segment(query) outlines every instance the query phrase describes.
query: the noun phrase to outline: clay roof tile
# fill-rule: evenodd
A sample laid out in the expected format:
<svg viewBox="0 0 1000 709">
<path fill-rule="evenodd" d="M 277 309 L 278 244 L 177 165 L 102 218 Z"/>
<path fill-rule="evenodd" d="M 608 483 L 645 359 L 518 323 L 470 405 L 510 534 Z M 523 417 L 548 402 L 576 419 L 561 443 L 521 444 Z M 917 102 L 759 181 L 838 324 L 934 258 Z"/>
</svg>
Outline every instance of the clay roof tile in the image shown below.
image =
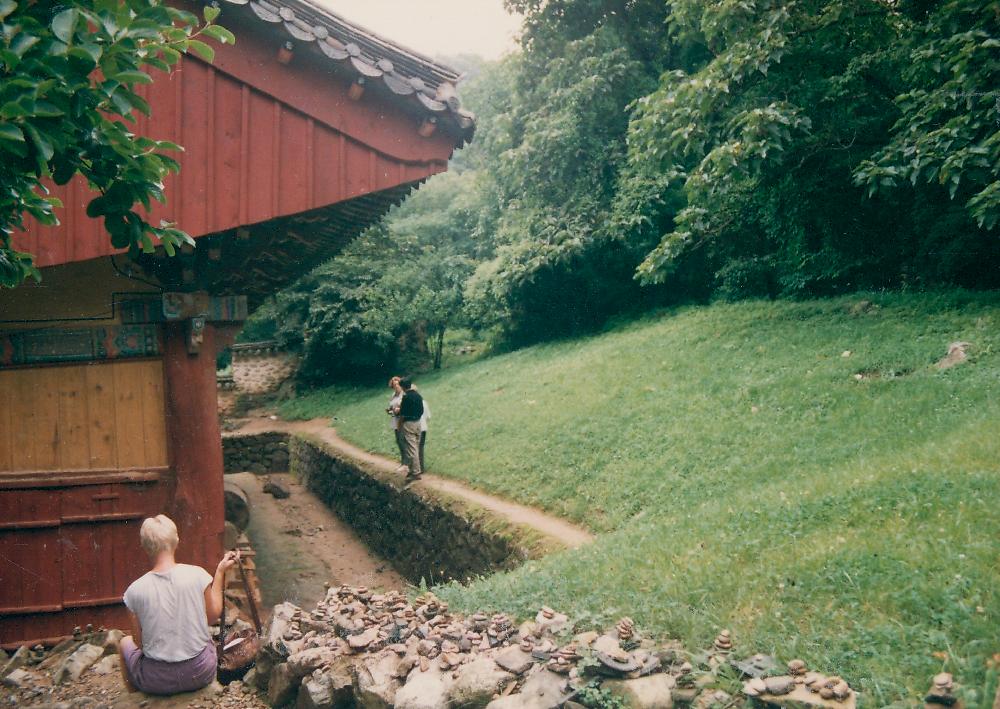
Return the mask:
<svg viewBox="0 0 1000 709">
<path fill-rule="evenodd" d="M 475 122 L 474 115 L 463 109 L 455 91 L 455 85 L 461 77 L 458 71 L 385 38 L 309 0 L 225 0 L 230 6 L 248 5 L 257 19 L 270 24 L 280 24 L 289 36 L 303 42 L 315 42 L 323 55 L 356 76 L 380 80 L 393 96 L 408 97 L 414 108 L 448 117 L 453 125 L 459 128 L 465 140 L 471 138 Z"/>
</svg>

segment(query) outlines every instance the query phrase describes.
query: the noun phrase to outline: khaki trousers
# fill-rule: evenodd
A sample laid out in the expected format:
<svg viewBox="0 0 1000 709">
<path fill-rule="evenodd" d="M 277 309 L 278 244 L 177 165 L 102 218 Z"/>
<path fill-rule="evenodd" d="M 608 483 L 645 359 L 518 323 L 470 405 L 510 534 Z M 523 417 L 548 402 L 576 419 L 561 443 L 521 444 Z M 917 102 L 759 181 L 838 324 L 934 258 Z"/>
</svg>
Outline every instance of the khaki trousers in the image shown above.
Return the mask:
<svg viewBox="0 0 1000 709">
<path fill-rule="evenodd" d="M 409 469 L 409 475 L 414 476 L 422 474 L 420 451 L 420 435 L 421 433 L 419 421 L 404 421 L 401 425 L 404 437 L 406 448 L 406 463 Z"/>
</svg>

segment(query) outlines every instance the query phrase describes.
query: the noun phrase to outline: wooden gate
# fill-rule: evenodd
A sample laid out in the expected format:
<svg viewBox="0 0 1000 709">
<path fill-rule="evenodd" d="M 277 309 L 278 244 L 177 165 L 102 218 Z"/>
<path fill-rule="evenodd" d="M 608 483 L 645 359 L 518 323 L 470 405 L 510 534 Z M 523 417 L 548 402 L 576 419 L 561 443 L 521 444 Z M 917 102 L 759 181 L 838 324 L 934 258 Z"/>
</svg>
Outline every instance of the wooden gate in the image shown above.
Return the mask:
<svg viewBox="0 0 1000 709">
<path fill-rule="evenodd" d="M 172 479 L 169 470 L 165 415 L 163 366 L 161 359 L 145 359 L 0 370 L 0 643 L 29 638 L 47 638 L 67 634 L 75 625 L 122 626 L 125 617 L 120 597 L 129 583 L 146 570 L 148 563 L 138 543 L 138 525 L 144 517 L 162 512 L 169 498 Z"/>
</svg>

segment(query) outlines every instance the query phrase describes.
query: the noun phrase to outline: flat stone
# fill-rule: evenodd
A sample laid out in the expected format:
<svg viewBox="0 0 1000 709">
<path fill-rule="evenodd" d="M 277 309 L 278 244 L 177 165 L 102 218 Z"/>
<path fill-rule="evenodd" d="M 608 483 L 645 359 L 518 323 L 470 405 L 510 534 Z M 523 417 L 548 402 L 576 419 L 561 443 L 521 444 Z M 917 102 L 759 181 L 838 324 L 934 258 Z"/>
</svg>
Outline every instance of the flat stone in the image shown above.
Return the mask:
<svg viewBox="0 0 1000 709">
<path fill-rule="evenodd" d="M 298 692 L 296 704 L 296 709 L 338 709 L 345 707 L 353 706 L 353 678 L 349 664 L 341 662 L 329 670 L 313 676 L 302 683 Z"/>
<path fill-rule="evenodd" d="M 768 655 L 762 654 L 757 654 L 743 660 L 731 660 L 730 662 L 744 677 L 760 678 L 774 672 L 778 669 L 778 664 L 774 658 Z"/>
<path fill-rule="evenodd" d="M 574 641 L 580 648 L 591 646 L 594 641 L 600 636 L 596 631 L 587 631 L 582 633 L 581 633 L 574 637 Z"/>
<path fill-rule="evenodd" d="M 70 636 L 59 643 L 46 653 L 46 657 L 38 666 L 39 670 L 47 671 L 58 666 L 84 642 L 75 638 Z M 98 641 L 91 644 L 100 644 Z"/>
<path fill-rule="evenodd" d="M 701 693 L 692 705 L 692 709 L 714 709 L 717 707 L 728 707 L 733 697 L 726 692 L 720 689 L 706 690 Z"/>
<path fill-rule="evenodd" d="M 789 693 L 781 695 L 774 695 L 767 693 L 761 694 L 757 699 L 765 704 L 788 709 L 856 709 L 856 693 L 852 690 L 849 696 L 844 701 L 838 701 L 834 699 L 824 699 L 817 693 L 813 693 L 803 685 L 798 685 Z"/>
<path fill-rule="evenodd" d="M 538 667 L 527 679 L 519 693 L 510 695 L 491 702 L 487 705 L 487 709 L 553 709 L 561 705 L 568 694 L 564 689 L 566 685 L 566 677 Z"/>
<path fill-rule="evenodd" d="M 465 709 L 483 709 L 492 699 L 493 695 L 499 692 L 508 682 L 513 681 L 514 677 L 512 673 L 500 669 L 493 660 L 485 657 L 481 657 L 460 667 L 457 677 L 448 694 L 448 699 L 451 705 Z"/>
<path fill-rule="evenodd" d="M 349 636 L 347 640 L 350 647 L 354 650 L 360 650 L 366 648 L 377 639 L 379 631 L 378 626 L 374 626 L 359 634 Z"/>
<path fill-rule="evenodd" d="M 767 694 L 774 695 L 785 695 L 797 686 L 793 677 L 785 675 L 764 678 Z"/>
<path fill-rule="evenodd" d="M 119 671 L 120 667 L 120 657 L 116 654 L 112 655 L 107 655 L 94 665 L 92 670 L 95 674 L 104 675 L 115 673 Z"/>
<path fill-rule="evenodd" d="M 596 652 L 601 652 L 606 654 L 613 655 L 621 652 L 621 648 L 617 638 L 609 635 L 601 635 L 591 642 L 590 647 Z"/>
<path fill-rule="evenodd" d="M 104 655 L 104 649 L 100 646 L 85 643 L 70 655 L 57 669 L 53 680 L 55 684 L 60 684 L 68 680 L 75 681 L 80 678 L 81 674 Z"/>
<path fill-rule="evenodd" d="M 355 698 L 359 707 L 363 709 L 390 709 L 393 705 L 396 693 L 400 686 L 400 682 L 395 676 L 401 659 L 394 653 L 390 651 L 359 664 L 355 678 Z"/>
<path fill-rule="evenodd" d="M 21 645 L 15 652 L 4 664 L 2 669 L 0 669 L 0 678 L 4 677 L 13 671 L 25 665 L 30 657 L 30 648 L 26 645 Z"/>
<path fill-rule="evenodd" d="M 552 618 L 546 618 L 543 612 L 539 611 L 534 620 L 536 627 L 536 632 L 548 632 L 556 634 L 565 628 L 568 624 L 569 618 L 564 614 L 555 612 Z"/>
<path fill-rule="evenodd" d="M 6 675 L 2 680 L 2 684 L 10 688 L 19 689 L 26 687 L 31 680 L 35 679 L 33 673 L 22 668 L 17 668 Z"/>
<path fill-rule="evenodd" d="M 337 659 L 337 655 L 332 649 L 324 646 L 308 649 L 289 655 L 286 662 L 292 675 L 300 678 L 325 665 L 329 665 Z"/>
<path fill-rule="evenodd" d="M 629 709 L 670 709 L 674 706 L 673 695 L 676 685 L 676 679 L 669 674 L 661 673 L 635 679 L 606 681 L 601 685 L 612 694 L 624 700 Z"/>
<path fill-rule="evenodd" d="M 525 652 L 518 647 L 512 647 L 499 654 L 495 659 L 496 665 L 503 670 L 516 675 L 524 674 L 534 663 L 530 654 Z"/>
<path fill-rule="evenodd" d="M 450 673 L 442 672 L 436 665 L 431 667 L 425 672 L 418 669 L 411 672 L 406 682 L 396 693 L 394 703 L 395 709 L 445 709 L 449 706 L 448 697 L 453 680 Z"/>
<path fill-rule="evenodd" d="M 296 698 L 301 677 L 294 674 L 287 664 L 283 662 L 275 666 L 271 672 L 268 685 L 267 700 L 269 705 L 274 708 L 283 706 Z"/>
</svg>

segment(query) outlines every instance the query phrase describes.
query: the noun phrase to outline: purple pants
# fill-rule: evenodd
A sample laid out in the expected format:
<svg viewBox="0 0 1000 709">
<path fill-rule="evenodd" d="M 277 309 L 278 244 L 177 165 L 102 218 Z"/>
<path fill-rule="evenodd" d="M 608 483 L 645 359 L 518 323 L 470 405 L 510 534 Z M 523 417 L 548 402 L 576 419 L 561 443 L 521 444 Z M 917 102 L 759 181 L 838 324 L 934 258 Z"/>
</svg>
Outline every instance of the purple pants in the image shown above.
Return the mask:
<svg viewBox="0 0 1000 709">
<path fill-rule="evenodd" d="M 178 662 L 167 662 L 146 657 L 130 636 L 121 641 L 121 648 L 128 677 L 135 688 L 148 694 L 167 695 L 198 690 L 208 685 L 216 678 L 217 656 L 215 644 L 211 642 L 194 658 Z"/>
</svg>

